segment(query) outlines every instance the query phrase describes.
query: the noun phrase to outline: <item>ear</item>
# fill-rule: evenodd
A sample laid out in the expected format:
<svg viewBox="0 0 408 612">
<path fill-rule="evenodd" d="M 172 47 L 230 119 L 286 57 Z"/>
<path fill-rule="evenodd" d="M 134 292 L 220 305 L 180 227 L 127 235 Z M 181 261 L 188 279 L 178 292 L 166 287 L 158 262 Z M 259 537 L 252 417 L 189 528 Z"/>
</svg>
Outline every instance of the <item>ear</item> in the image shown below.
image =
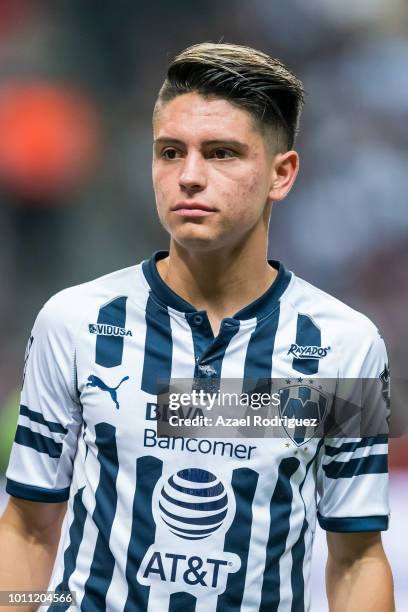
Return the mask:
<svg viewBox="0 0 408 612">
<path fill-rule="evenodd" d="M 279 153 L 274 157 L 272 170 L 270 190 L 268 195 L 271 202 L 280 201 L 286 197 L 293 185 L 297 176 L 299 169 L 299 157 L 296 151 L 292 150 L 284 153 Z"/>
</svg>

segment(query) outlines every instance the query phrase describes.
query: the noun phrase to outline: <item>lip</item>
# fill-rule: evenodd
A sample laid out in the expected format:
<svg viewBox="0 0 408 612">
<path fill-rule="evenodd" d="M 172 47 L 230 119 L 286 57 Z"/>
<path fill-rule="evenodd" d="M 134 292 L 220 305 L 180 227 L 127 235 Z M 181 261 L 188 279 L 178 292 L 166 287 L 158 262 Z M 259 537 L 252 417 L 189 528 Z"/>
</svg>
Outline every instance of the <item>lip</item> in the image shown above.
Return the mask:
<svg viewBox="0 0 408 612">
<path fill-rule="evenodd" d="M 198 217 L 207 216 L 215 212 L 215 209 L 208 206 L 199 202 L 190 201 L 183 201 L 178 203 L 172 208 L 172 212 L 178 215 L 183 216 Z"/>
</svg>

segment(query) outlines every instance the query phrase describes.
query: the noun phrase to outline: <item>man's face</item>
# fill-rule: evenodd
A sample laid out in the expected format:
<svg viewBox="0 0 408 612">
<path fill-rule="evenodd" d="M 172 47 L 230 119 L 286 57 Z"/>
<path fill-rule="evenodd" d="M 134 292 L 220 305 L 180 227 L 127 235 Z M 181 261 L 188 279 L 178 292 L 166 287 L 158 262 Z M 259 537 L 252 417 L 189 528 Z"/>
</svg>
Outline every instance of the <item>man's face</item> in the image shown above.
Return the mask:
<svg viewBox="0 0 408 612">
<path fill-rule="evenodd" d="M 184 247 L 199 250 L 215 249 L 238 244 L 253 227 L 260 223 L 267 223 L 269 195 L 272 181 L 274 156 L 265 138 L 256 127 L 249 113 L 220 98 L 205 98 L 195 92 L 178 96 L 160 108 L 154 120 L 153 180 L 159 217 L 162 224 L 176 242 Z"/>
</svg>

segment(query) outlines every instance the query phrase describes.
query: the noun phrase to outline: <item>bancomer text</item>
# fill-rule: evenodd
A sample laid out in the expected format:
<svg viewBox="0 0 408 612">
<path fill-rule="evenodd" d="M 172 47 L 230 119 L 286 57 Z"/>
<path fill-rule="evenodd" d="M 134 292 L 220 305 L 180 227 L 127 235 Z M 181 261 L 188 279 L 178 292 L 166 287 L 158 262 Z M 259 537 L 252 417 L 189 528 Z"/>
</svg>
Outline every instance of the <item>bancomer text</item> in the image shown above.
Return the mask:
<svg viewBox="0 0 408 612">
<path fill-rule="evenodd" d="M 215 440 L 165 436 L 158 438 L 155 430 L 146 428 L 144 431 L 144 446 L 152 448 L 157 446 L 162 449 L 187 451 L 193 453 L 197 452 L 203 454 L 208 454 L 232 457 L 240 459 L 250 459 L 252 451 L 257 447 L 243 444 L 232 444 L 234 443 Z"/>
</svg>

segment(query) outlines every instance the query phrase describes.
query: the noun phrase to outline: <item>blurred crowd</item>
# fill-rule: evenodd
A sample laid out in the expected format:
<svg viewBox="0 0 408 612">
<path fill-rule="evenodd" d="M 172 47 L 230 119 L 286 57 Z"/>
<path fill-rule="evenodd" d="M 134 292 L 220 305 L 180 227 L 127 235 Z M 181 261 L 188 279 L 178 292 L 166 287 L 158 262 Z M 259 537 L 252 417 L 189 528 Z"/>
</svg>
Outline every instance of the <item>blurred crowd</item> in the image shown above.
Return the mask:
<svg viewBox="0 0 408 612">
<path fill-rule="evenodd" d="M 167 245 L 167 237 L 157 221 L 150 177 L 152 107 L 170 58 L 185 46 L 206 40 L 252 45 L 286 62 L 304 82 L 308 95 L 297 146 L 301 156 L 301 174 L 288 200 L 274 207 L 270 230 L 270 254 L 301 276 L 367 314 L 379 327 L 387 343 L 393 375 L 405 376 L 408 357 L 407 317 L 408 217 L 408 105 L 408 4 L 403 0 L 345 0 L 336 3 L 325 0 L 263 0 L 218 2 L 214 0 L 136 2 L 129 0 L 103 1 L 3 0 L 0 4 L 0 289 L 0 448 L 13 419 L 5 414 L 16 405 L 23 364 L 24 346 L 37 310 L 55 291 L 135 263 Z M 403 439 L 393 441 L 391 458 L 394 466 L 408 466 L 407 446 Z"/>
</svg>

